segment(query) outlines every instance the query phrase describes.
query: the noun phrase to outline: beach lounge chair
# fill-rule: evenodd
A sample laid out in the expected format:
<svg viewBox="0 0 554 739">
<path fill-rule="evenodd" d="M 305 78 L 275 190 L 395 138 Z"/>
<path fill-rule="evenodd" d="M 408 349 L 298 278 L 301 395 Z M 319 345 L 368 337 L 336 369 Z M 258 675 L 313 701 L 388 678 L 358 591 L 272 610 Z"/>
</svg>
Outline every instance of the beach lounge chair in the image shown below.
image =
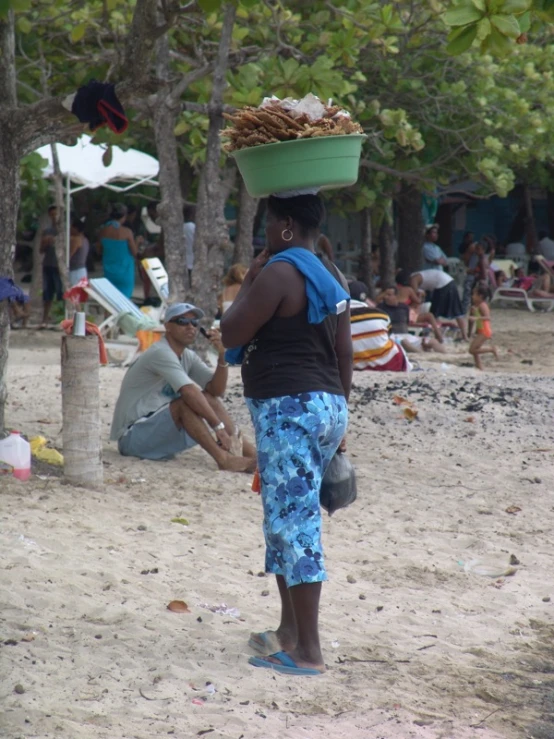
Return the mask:
<svg viewBox="0 0 554 739">
<path fill-rule="evenodd" d="M 139 352 L 147 347 L 144 341 L 142 328 L 152 329 L 151 324 L 146 315 L 128 298 L 124 295 L 105 277 L 90 279 L 87 286 L 83 288 L 91 298 L 104 308 L 108 315 L 98 327 L 103 336 L 108 352 L 123 353 L 122 366 L 130 364 Z M 133 324 L 135 336 L 123 336 L 118 324 L 122 317 L 130 318 L 129 323 Z M 163 327 L 159 326 L 154 331 L 163 333 Z M 115 337 L 108 337 L 115 329 Z M 142 325 L 148 322 L 147 326 Z"/>
<path fill-rule="evenodd" d="M 466 267 L 463 261 L 456 257 L 447 257 L 448 272 L 452 278 L 453 278 L 458 289 L 463 289 L 463 285 L 466 274 Z"/>
<path fill-rule="evenodd" d="M 88 285 L 84 288 L 88 295 L 106 310 L 109 315 L 105 319 L 99 326 L 99 329 L 103 335 L 116 326 L 117 320 L 120 315 L 126 313 L 133 315 L 139 320 L 144 317 L 137 305 L 124 295 L 106 278 L 101 278 L 93 278 L 89 280 Z"/>
<path fill-rule="evenodd" d="M 542 306 L 548 311 L 552 311 L 554 307 L 554 299 L 531 297 L 523 288 L 507 287 L 502 287 L 495 290 L 491 301 L 491 305 L 497 301 L 522 305 L 526 306 L 530 312 L 535 312 L 535 305 Z"/>
<path fill-rule="evenodd" d="M 145 258 L 141 260 L 141 264 L 149 278 L 155 290 L 161 301 L 163 308 L 167 307 L 167 303 L 169 295 L 169 278 L 166 270 L 159 258 L 155 257 L 151 258 Z"/>
<path fill-rule="evenodd" d="M 505 274 L 508 279 L 514 276 L 515 271 L 520 266 L 512 259 L 507 258 L 503 258 L 497 259 L 495 258 L 493 261 L 493 265 L 496 269 L 496 271 L 501 271 Z"/>
</svg>

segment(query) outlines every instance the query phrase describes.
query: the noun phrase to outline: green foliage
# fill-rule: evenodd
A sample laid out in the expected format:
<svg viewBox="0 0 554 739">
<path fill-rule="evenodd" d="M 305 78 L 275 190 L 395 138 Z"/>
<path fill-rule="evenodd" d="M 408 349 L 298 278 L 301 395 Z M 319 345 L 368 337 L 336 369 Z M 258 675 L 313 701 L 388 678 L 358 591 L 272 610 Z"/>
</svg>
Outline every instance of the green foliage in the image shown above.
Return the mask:
<svg viewBox="0 0 554 739">
<path fill-rule="evenodd" d="M 525 41 L 524 35 L 531 27 L 531 11 L 543 10 L 543 3 L 530 0 L 453 0 L 453 6 L 444 13 L 443 19 L 446 25 L 452 28 L 448 37 L 449 42 L 448 51 L 452 54 L 460 54 L 469 49 L 476 39 L 479 43 L 481 52 L 503 56 L 513 51 L 513 44 L 515 40 Z"/>
</svg>

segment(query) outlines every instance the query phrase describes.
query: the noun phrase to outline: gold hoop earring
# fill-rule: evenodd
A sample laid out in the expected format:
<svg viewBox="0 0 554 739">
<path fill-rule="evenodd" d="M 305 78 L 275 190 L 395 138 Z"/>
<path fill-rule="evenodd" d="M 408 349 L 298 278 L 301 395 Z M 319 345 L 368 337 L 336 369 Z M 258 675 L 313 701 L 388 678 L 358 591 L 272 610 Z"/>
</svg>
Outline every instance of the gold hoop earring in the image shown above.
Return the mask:
<svg viewBox="0 0 554 739">
<path fill-rule="evenodd" d="M 294 238 L 294 236 L 293 232 L 289 229 L 284 229 L 282 232 L 281 236 L 284 241 L 289 242 Z"/>
</svg>

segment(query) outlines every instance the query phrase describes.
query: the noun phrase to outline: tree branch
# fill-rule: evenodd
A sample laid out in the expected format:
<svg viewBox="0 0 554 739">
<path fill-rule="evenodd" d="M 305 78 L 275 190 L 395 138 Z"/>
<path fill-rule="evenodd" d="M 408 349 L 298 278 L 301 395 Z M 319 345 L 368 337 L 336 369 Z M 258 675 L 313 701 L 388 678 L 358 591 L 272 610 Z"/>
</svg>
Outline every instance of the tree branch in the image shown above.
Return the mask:
<svg viewBox="0 0 554 739">
<path fill-rule="evenodd" d="M 398 179 L 414 182 L 423 183 L 434 185 L 434 181 L 430 179 L 409 171 L 404 172 L 367 159 L 361 159 L 360 165 L 367 168 L 383 172 Z"/>
</svg>

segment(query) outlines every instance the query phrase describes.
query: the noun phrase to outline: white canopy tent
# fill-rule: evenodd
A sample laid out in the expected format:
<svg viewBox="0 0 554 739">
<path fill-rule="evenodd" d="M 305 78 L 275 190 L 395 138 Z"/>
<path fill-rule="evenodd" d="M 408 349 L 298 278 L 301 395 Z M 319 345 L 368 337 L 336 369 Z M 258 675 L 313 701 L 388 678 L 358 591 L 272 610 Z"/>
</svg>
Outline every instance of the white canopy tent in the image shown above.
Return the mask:
<svg viewBox="0 0 554 739">
<path fill-rule="evenodd" d="M 148 154 L 132 149 L 125 151 L 116 146 L 111 145 L 111 162 L 106 166 L 102 160 L 109 146 L 105 144 L 93 144 L 90 136 L 82 135 L 74 146 L 56 144 L 60 170 L 65 180 L 66 212 L 66 250 L 69 258 L 70 218 L 71 195 L 84 189 L 93 189 L 104 187 L 116 192 L 125 192 L 143 184 L 158 186 L 157 176 L 159 171 L 158 161 Z M 36 150 L 48 162 L 43 171 L 45 177 L 50 177 L 54 172 L 52 149 L 51 145 L 46 145 Z"/>
</svg>

